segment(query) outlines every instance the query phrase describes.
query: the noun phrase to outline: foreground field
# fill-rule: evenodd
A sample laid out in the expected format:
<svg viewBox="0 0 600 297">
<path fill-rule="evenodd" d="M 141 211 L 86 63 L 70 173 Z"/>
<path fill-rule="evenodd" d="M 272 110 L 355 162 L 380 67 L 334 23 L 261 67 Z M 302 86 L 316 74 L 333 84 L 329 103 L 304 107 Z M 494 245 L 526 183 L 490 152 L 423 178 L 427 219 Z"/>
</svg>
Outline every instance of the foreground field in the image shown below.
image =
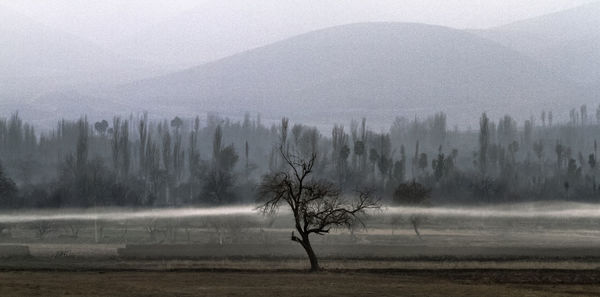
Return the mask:
<svg viewBox="0 0 600 297">
<path fill-rule="evenodd" d="M 116 219 L 94 221 L 73 219 L 34 221 L 12 221 L 0 226 L 0 296 L 288 296 L 600 296 L 600 244 L 599 217 L 564 215 L 510 216 L 512 208 L 499 213 L 487 211 L 468 216 L 429 214 L 419 219 L 419 236 L 406 214 L 385 213 L 370 217 L 367 229 L 333 230 L 330 235 L 313 237 L 314 248 L 325 271 L 317 274 L 306 273 L 309 264 L 301 247 L 290 239 L 290 217 L 284 215 L 267 220 L 263 217 L 226 215 L 216 217 Z M 578 214 L 578 208 L 567 213 Z"/>
<path fill-rule="evenodd" d="M 209 272 L 205 271 L 189 272 L 9 272 L 0 272 L 0 296 L 86 296 L 90 297 L 101 296 L 288 296 L 596 296 L 600 294 L 600 271 L 527 270 L 436 270 L 432 271 L 391 271 L 383 273 L 345 271 L 341 272 L 326 272 L 314 274 L 287 271 L 271 272 Z"/>
</svg>

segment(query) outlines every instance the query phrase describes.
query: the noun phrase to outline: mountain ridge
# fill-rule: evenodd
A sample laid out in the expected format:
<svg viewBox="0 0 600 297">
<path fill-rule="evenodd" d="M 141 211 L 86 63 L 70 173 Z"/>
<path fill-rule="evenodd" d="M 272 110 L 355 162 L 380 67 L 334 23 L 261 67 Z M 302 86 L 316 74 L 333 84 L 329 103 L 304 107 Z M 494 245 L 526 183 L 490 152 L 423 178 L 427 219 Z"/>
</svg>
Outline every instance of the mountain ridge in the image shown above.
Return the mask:
<svg viewBox="0 0 600 297">
<path fill-rule="evenodd" d="M 376 104 L 378 109 L 390 111 L 386 118 L 404 114 L 409 110 L 438 111 L 430 108 L 444 103 L 459 110 L 465 108 L 478 110 L 469 112 L 469 117 L 500 105 L 513 105 L 536 96 L 531 106 L 554 100 L 559 101 L 576 92 L 577 87 L 568 80 L 549 71 L 537 62 L 513 50 L 466 32 L 440 26 L 411 23 L 365 23 L 337 26 L 311 32 L 168 75 L 139 81 L 122 86 L 112 91 L 113 100 L 124 98 L 148 105 L 167 103 L 165 109 L 184 112 L 193 106 L 208 111 L 240 113 L 246 110 L 283 115 L 291 113 L 303 116 L 300 110 L 338 114 L 349 116 L 361 116 L 351 111 L 366 109 L 366 115 Z"/>
<path fill-rule="evenodd" d="M 600 1 L 578 7 L 530 19 L 520 21 L 486 30 L 477 30 L 472 32 L 523 53 L 539 61 L 555 72 L 564 74 L 584 87 L 591 87 L 600 85 L 600 29 Z"/>
</svg>

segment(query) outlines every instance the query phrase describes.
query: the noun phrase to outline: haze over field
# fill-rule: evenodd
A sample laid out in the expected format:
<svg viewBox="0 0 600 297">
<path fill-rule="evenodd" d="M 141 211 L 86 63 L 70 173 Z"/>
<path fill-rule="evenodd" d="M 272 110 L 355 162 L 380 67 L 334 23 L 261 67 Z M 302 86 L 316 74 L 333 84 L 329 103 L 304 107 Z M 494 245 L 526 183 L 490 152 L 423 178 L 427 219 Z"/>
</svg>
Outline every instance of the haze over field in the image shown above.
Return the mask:
<svg viewBox="0 0 600 297">
<path fill-rule="evenodd" d="M 408 217 L 418 215 L 430 218 L 474 218 L 539 219 L 563 220 L 574 219 L 600 219 L 600 205 L 588 203 L 539 202 L 537 203 L 520 203 L 481 207 L 460 207 L 456 206 L 436 207 L 421 207 L 387 206 L 382 210 L 378 210 L 371 213 L 371 217 Z M 42 210 L 13 213 L 0 213 L 0 224 L 30 223 L 42 221 L 85 222 L 97 220 L 104 221 L 138 221 L 160 219 L 166 220 L 175 218 L 180 219 L 201 219 L 219 217 L 224 218 L 242 216 L 259 220 L 264 218 L 254 205 L 243 205 L 241 206 L 189 208 L 145 210 L 133 210 L 114 208 L 87 210 L 83 209 Z M 290 211 L 283 210 L 277 214 L 281 216 L 290 215 Z"/>
</svg>

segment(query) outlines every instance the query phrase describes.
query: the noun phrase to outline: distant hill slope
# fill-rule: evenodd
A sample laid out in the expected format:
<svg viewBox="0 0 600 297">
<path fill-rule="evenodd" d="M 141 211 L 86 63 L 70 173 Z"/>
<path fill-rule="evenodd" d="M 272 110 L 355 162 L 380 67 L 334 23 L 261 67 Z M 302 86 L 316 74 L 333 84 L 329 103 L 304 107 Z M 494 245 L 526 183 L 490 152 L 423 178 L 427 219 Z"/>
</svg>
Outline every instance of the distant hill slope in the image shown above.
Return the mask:
<svg viewBox="0 0 600 297">
<path fill-rule="evenodd" d="M 118 52 L 158 62 L 179 64 L 185 68 L 216 60 L 254 48 L 267 45 L 300 34 L 337 25 L 377 20 L 391 20 L 400 18 L 405 14 L 388 9 L 395 0 L 378 0 L 380 5 L 364 5 L 364 1 L 346 0 L 262 0 L 258 1 L 236 0 L 226 0 L 224 1 L 197 1 L 197 7 L 156 24 L 151 25 L 144 30 L 116 42 L 111 46 Z"/>
<path fill-rule="evenodd" d="M 305 34 L 181 72 L 124 85 L 110 93 L 111 99 L 129 103 L 131 109 L 153 109 L 172 114 L 184 114 L 214 111 L 230 114 L 254 111 L 270 116 L 290 115 L 299 120 L 318 122 L 346 121 L 350 117 L 367 116 L 388 126 L 396 115 L 412 116 L 446 110 L 454 121 L 474 123 L 482 111 L 491 111 L 493 117 L 508 112 L 524 118 L 550 107 L 566 108 L 585 98 L 576 95 L 579 91 L 576 85 L 550 71 L 532 59 L 500 45 L 472 34 L 439 26 L 399 23 L 364 23 L 330 28 Z"/>
<path fill-rule="evenodd" d="M 600 2 L 560 12 L 518 22 L 484 31 L 477 31 L 476 33 L 527 55 L 541 62 L 556 72 L 564 75 L 586 86 L 595 86 L 600 85 Z"/>
<path fill-rule="evenodd" d="M 67 87 L 71 87 L 83 84 L 99 84 L 122 83 L 146 77 L 154 68 L 143 63 L 116 55 L 86 40 L 45 26 L 7 8 L 0 6 L 0 95 L 3 100 L 10 100 L 14 101 L 28 99 L 46 92 Z M 161 72 L 153 72 L 157 75 Z"/>
</svg>

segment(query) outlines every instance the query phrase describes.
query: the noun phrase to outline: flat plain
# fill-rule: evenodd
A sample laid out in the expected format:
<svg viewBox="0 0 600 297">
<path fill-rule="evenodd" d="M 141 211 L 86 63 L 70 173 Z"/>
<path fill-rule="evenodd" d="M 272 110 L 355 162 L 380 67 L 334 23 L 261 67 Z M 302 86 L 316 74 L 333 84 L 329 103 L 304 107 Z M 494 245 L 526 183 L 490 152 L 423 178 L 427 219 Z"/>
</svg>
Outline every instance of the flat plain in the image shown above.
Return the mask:
<svg viewBox="0 0 600 297">
<path fill-rule="evenodd" d="M 323 272 L 307 273 L 308 263 L 301 248 L 290 240 L 285 218 L 270 222 L 267 227 L 247 218 L 229 218 L 216 221 L 195 221 L 157 220 L 129 222 L 103 222 L 97 230 L 91 223 L 61 222 L 10 225 L 0 240 L 0 296 L 412 296 L 600 296 L 600 234 L 594 219 L 536 219 L 468 218 L 456 219 L 430 218 L 421 225 L 419 238 L 406 221 L 390 223 L 389 218 L 372 219 L 367 229 L 349 231 L 339 230 L 322 237 L 315 237 L 314 243 Z M 41 236 L 39 230 L 43 227 L 49 230 Z"/>
<path fill-rule="evenodd" d="M 0 296 L 191 296 L 598 296 L 600 292 L 600 271 L 530 270 L 439 270 L 370 272 L 362 271 L 342 271 L 311 273 L 295 271 L 251 271 L 189 271 L 185 272 L 169 271 L 123 271 L 97 272 L 13 271 L 0 273 Z"/>
</svg>

